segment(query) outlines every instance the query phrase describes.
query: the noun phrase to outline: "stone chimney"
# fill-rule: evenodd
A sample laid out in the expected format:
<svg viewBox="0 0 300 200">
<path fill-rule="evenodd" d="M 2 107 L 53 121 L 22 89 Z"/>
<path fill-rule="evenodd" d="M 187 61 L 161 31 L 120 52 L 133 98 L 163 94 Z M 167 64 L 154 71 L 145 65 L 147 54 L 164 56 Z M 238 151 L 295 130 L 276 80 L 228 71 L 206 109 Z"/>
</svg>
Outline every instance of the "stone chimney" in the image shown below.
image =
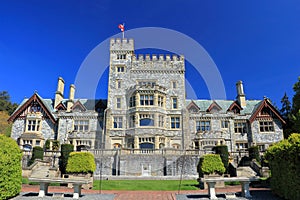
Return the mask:
<svg viewBox="0 0 300 200">
<path fill-rule="evenodd" d="M 236 83 L 237 95 L 237 100 L 242 108 L 246 107 L 246 100 L 243 87 L 243 83 L 241 80 Z"/>
<path fill-rule="evenodd" d="M 69 98 L 67 102 L 67 112 L 70 112 L 72 107 L 74 104 L 75 89 L 75 85 L 73 84 L 70 85 Z"/>
<path fill-rule="evenodd" d="M 63 97 L 64 89 L 64 81 L 62 77 L 59 77 L 58 79 L 57 90 L 55 94 L 55 98 L 54 107 L 55 109 L 57 105 L 63 100 L 64 96 Z"/>
</svg>

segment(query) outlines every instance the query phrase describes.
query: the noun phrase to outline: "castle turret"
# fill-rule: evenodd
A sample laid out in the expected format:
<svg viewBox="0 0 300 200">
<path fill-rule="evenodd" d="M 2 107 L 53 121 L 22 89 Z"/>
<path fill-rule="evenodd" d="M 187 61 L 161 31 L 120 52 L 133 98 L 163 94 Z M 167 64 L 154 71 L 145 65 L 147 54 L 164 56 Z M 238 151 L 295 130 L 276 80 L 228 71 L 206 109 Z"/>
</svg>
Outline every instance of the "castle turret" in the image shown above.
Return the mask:
<svg viewBox="0 0 300 200">
<path fill-rule="evenodd" d="M 54 107 L 55 109 L 57 105 L 63 100 L 64 96 L 63 97 L 64 89 L 64 81 L 62 77 L 59 77 L 58 79 L 57 90 L 55 94 L 55 98 Z"/>
<path fill-rule="evenodd" d="M 241 80 L 236 83 L 237 95 L 237 100 L 242 108 L 246 107 L 246 100 L 243 88 L 243 83 Z"/>
<path fill-rule="evenodd" d="M 75 85 L 73 84 L 70 85 L 69 98 L 67 104 L 67 111 L 70 112 L 72 107 L 74 104 L 75 89 Z"/>
</svg>

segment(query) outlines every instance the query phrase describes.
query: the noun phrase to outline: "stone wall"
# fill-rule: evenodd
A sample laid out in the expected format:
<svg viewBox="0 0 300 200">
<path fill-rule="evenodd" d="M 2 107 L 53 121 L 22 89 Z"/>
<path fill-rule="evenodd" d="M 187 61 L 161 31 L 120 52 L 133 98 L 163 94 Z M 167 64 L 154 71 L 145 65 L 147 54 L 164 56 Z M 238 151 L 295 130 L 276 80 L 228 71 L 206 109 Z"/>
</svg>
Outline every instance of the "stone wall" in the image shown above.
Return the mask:
<svg viewBox="0 0 300 200">
<path fill-rule="evenodd" d="M 184 176 L 197 176 L 197 166 L 200 157 L 197 155 L 172 155 L 144 154 L 140 154 L 120 155 L 118 152 L 114 155 L 106 155 L 102 156 L 98 155 L 95 155 L 96 168 L 96 172 L 94 174 L 95 179 L 100 177 L 100 175 L 105 176 L 124 176 L 122 177 L 131 176 L 143 177 L 166 176 L 180 176 L 181 174 Z"/>
</svg>

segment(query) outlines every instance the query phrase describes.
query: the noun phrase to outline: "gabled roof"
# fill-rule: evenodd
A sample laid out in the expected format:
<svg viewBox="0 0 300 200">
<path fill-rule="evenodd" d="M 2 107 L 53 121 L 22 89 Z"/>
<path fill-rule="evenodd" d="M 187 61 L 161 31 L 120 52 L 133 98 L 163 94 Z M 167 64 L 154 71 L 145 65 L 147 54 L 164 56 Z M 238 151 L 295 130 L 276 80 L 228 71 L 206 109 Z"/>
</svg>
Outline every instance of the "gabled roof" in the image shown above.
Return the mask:
<svg viewBox="0 0 300 200">
<path fill-rule="evenodd" d="M 270 109 L 273 114 L 284 124 L 286 123 L 284 119 L 282 117 L 278 110 L 274 107 L 268 99 L 265 99 L 260 102 L 260 103 L 256 105 L 255 110 L 254 108 L 251 116 L 249 120 L 251 124 L 256 118 L 257 118 L 259 114 L 262 110 L 262 109 L 266 107 Z"/>
<path fill-rule="evenodd" d="M 186 100 L 186 107 L 192 102 L 193 102 L 198 106 L 201 111 L 207 111 L 208 108 L 215 102 L 222 110 L 219 111 L 222 113 L 226 113 L 228 110 L 232 105 L 236 105 L 240 107 L 238 103 L 237 104 L 235 100 Z M 243 108 L 240 112 L 240 114 L 250 115 L 254 112 L 253 111 L 262 100 L 246 100 L 246 107 Z"/>
<path fill-rule="evenodd" d="M 215 108 L 219 111 L 223 109 L 215 102 L 217 101 L 213 101 L 209 107 L 208 107 L 207 111 L 209 112 L 213 109 Z"/>
<path fill-rule="evenodd" d="M 23 112 L 31 105 L 31 103 L 36 101 L 41 107 L 44 111 L 46 115 L 50 118 L 50 120 L 54 123 L 56 122 L 56 118 L 55 117 L 52 113 L 53 112 L 52 105 L 52 100 L 49 101 L 49 99 L 45 100 L 36 93 L 34 93 L 29 99 L 25 99 L 15 111 L 10 117 L 10 118 L 7 120 L 12 122 L 13 121 Z"/>
<path fill-rule="evenodd" d="M 86 111 L 87 110 L 83 104 L 78 100 L 74 103 L 74 104 L 71 109 L 74 110 L 77 108 L 82 111 Z"/>
<path fill-rule="evenodd" d="M 232 111 L 236 106 L 240 111 L 244 109 L 239 105 L 240 104 L 236 101 L 234 101 L 227 110 L 228 111 Z"/>
<path fill-rule="evenodd" d="M 54 108 L 57 110 L 67 110 L 67 109 L 66 105 L 62 102 L 61 102 Z"/>
<path fill-rule="evenodd" d="M 196 112 L 200 111 L 200 109 L 194 101 L 192 100 L 187 106 L 187 108 L 188 110 L 192 108 L 194 108 L 198 111 Z"/>
</svg>

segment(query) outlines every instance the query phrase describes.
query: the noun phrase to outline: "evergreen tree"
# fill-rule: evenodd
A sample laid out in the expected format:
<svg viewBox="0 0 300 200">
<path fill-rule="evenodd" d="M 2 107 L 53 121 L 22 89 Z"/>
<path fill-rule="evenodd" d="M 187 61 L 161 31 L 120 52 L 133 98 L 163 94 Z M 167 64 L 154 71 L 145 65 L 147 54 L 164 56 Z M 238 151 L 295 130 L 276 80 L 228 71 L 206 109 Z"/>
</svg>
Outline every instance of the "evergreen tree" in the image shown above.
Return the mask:
<svg viewBox="0 0 300 200">
<path fill-rule="evenodd" d="M 292 115 L 293 123 L 293 131 L 296 132 L 300 132 L 300 75 L 298 78 L 298 82 L 295 83 L 293 87 L 293 89 L 295 93 L 293 97 L 293 102 L 292 111 L 293 117 Z"/>
<path fill-rule="evenodd" d="M 289 136 L 293 131 L 293 124 L 291 118 L 292 120 L 292 113 L 291 115 L 292 110 L 291 103 L 286 93 L 285 93 L 281 100 L 282 108 L 281 106 L 280 112 L 284 119 L 286 123 L 283 127 L 284 137 L 286 138 L 290 137 Z"/>
<path fill-rule="evenodd" d="M 293 102 L 292 111 L 295 116 L 299 111 L 300 109 L 300 75 L 298 78 L 298 82 L 295 83 L 293 87 L 293 89 L 295 93 L 293 97 Z"/>
<path fill-rule="evenodd" d="M 13 112 L 14 112 L 18 105 L 16 103 L 12 103 L 10 100 L 10 96 L 8 92 L 6 91 L 0 91 L 0 111 L 7 111 L 10 116 Z"/>
<path fill-rule="evenodd" d="M 287 120 L 288 119 L 291 112 L 291 102 L 290 102 L 288 97 L 286 93 L 285 91 L 285 93 L 281 100 L 282 106 L 282 108 L 280 110 L 281 115 Z"/>
</svg>

